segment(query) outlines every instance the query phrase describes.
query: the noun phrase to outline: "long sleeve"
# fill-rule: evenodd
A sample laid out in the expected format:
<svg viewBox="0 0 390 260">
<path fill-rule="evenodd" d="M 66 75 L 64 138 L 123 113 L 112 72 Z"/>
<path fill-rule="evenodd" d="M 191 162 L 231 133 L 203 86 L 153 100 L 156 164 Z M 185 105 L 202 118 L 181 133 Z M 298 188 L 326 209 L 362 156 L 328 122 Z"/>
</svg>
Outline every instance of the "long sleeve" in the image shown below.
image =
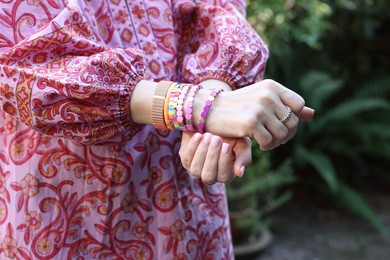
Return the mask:
<svg viewBox="0 0 390 260">
<path fill-rule="evenodd" d="M 179 78 L 183 81 L 197 83 L 207 79 L 218 79 L 224 81 L 234 88 L 242 87 L 262 79 L 264 74 L 265 66 L 268 56 L 268 51 L 267 47 L 259 36 L 245 19 L 245 2 L 241 0 L 205 0 L 201 1 L 182 1 L 177 5 L 174 13 L 175 18 L 178 22 L 178 31 L 183 36 L 178 39 L 178 48 L 184 51 L 179 56 Z"/>
<path fill-rule="evenodd" d="M 88 144 L 114 136 L 120 133 L 132 137 L 142 126 L 131 121 L 130 105 L 131 93 L 138 82 L 148 76 L 145 59 L 137 49 L 122 49 L 110 48 L 100 43 L 82 12 L 76 5 L 67 7 L 41 30 L 24 40 L 5 52 L 0 53 L 0 109 L 40 132 L 45 134 L 73 138 L 78 141 Z"/>
</svg>

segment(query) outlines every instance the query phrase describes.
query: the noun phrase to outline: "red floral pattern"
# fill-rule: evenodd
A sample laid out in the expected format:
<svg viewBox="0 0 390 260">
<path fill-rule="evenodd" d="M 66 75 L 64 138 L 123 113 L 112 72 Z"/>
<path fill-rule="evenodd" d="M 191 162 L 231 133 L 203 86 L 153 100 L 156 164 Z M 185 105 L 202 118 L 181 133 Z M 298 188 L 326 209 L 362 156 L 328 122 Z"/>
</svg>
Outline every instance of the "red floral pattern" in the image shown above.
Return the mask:
<svg viewBox="0 0 390 260">
<path fill-rule="evenodd" d="M 136 125 L 130 118 L 131 93 L 141 79 L 156 80 L 165 79 L 196 82 L 209 78 L 224 80 L 234 87 L 241 87 L 261 78 L 267 56 L 266 47 L 245 20 L 245 0 L 181 0 L 165 1 L 143 0 L 98 0 L 28 1 L 8 0 L 0 2 L 0 151 L 0 258 L 24 259 L 156 259 L 164 255 L 164 259 L 229 259 L 233 257 L 224 185 L 205 186 L 184 170 L 178 156 L 180 133 L 155 130 L 152 126 Z"/>
</svg>

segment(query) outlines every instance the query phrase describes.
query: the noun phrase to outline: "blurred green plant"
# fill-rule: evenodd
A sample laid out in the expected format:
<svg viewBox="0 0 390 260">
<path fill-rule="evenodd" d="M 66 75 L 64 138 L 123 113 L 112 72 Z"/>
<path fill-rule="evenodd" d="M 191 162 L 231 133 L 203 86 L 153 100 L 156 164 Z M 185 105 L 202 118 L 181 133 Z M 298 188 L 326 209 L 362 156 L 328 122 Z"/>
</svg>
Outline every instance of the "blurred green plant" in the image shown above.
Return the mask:
<svg viewBox="0 0 390 260">
<path fill-rule="evenodd" d="M 343 85 L 343 81 L 334 79 L 324 72 L 310 71 L 301 80 L 300 88 L 307 100 L 312 100 L 311 105 L 316 111 L 316 117 L 313 121 L 305 123 L 289 146 L 297 169 L 303 169 L 310 172 L 310 168 L 320 175 L 326 186 L 322 185 L 321 180 L 317 180 L 312 176 L 308 178 L 319 191 L 324 193 L 339 205 L 367 221 L 385 237 L 389 235 L 388 230 L 382 223 L 363 198 L 352 186 L 344 182 L 342 173 L 346 171 L 349 175 L 356 173 L 355 177 L 366 169 L 370 169 L 372 164 L 376 163 L 373 157 L 386 161 L 390 161 L 390 131 L 388 131 L 390 124 L 390 105 L 384 93 L 388 92 L 390 81 L 389 76 L 381 80 L 369 81 L 361 86 L 359 90 L 352 94 L 348 99 L 340 101 L 331 107 L 326 106 L 327 102 L 334 99 Z"/>
<path fill-rule="evenodd" d="M 248 19 L 270 47 L 270 56 L 266 76 L 278 81 L 302 95 L 310 106 L 316 109 L 315 119 L 311 122 L 303 123 L 292 141 L 270 153 L 271 168 L 286 160 L 292 159 L 292 166 L 299 182 L 316 188 L 318 193 L 330 198 L 333 203 L 361 217 L 380 232 L 384 237 L 388 236 L 388 231 L 364 199 L 356 184 L 366 181 L 368 176 L 389 181 L 387 164 L 390 159 L 390 87 L 390 78 L 388 69 L 390 65 L 390 50 L 387 46 L 390 38 L 390 6 L 386 0 L 265 0 L 258 1 L 250 0 L 248 11 Z"/>
<path fill-rule="evenodd" d="M 292 184 L 296 179 L 293 174 L 291 162 L 287 160 L 275 169 L 271 169 L 270 158 L 270 154 L 259 151 L 257 143 L 253 143 L 252 147 L 253 153 L 253 164 L 246 169 L 244 178 L 237 178 L 232 182 L 227 185 L 227 195 L 229 203 L 229 209 L 231 218 L 233 233 L 233 238 L 235 243 L 241 242 L 247 238 L 258 235 L 270 226 L 271 222 L 267 217 L 267 214 L 280 207 L 290 199 L 292 194 L 289 190 L 281 192 L 281 189 L 289 184 Z M 246 235 L 246 238 L 241 237 Z"/>
</svg>

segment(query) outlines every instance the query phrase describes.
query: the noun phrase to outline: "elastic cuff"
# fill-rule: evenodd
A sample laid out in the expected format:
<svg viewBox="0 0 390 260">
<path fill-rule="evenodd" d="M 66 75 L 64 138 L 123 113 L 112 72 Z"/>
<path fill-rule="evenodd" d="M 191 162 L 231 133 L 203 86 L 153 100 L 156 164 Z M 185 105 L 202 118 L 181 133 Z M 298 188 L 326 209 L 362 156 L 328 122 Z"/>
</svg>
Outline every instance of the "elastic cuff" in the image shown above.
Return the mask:
<svg viewBox="0 0 390 260">
<path fill-rule="evenodd" d="M 121 113 L 120 115 L 120 119 L 122 123 L 126 130 L 129 130 L 131 135 L 135 134 L 142 129 L 145 125 L 137 123 L 135 123 L 132 119 L 131 112 L 131 108 L 130 104 L 133 92 L 138 83 L 144 78 L 141 77 L 136 77 L 130 81 L 127 85 L 124 90 L 126 94 L 121 97 L 120 100 L 120 105 L 119 103 Z"/>
<path fill-rule="evenodd" d="M 237 87 L 237 81 L 234 77 L 234 76 L 226 72 L 222 71 L 207 71 L 202 73 L 194 75 L 194 83 L 197 84 L 198 84 L 203 81 L 213 79 L 222 81 L 229 85 L 232 89 L 233 90 L 235 90 Z"/>
</svg>

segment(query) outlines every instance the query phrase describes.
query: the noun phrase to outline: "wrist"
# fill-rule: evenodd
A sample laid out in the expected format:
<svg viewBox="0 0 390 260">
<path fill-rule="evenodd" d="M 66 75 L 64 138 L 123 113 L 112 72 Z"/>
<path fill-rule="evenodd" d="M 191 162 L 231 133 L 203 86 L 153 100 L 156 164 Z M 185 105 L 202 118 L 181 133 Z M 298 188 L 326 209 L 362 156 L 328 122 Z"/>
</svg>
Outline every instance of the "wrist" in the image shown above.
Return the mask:
<svg viewBox="0 0 390 260">
<path fill-rule="evenodd" d="M 159 129 L 170 129 L 168 130 L 180 129 L 184 131 L 196 131 L 200 122 L 204 123 L 210 113 L 212 113 L 211 105 L 218 100 L 217 95 L 222 91 L 230 92 L 232 89 L 224 82 L 217 80 L 207 80 L 203 82 L 198 86 L 189 84 L 174 83 L 170 84 L 166 81 L 156 82 L 141 80 L 136 86 L 132 95 L 131 104 L 131 115 L 134 122 L 142 124 L 152 124 Z M 203 131 L 204 129 L 201 124 L 199 131 Z M 207 127 L 210 123 L 208 119 Z"/>
<path fill-rule="evenodd" d="M 130 103 L 132 120 L 136 123 L 143 124 L 152 124 L 152 119 L 151 115 L 152 113 L 152 107 L 154 94 L 158 83 L 150 81 L 141 80 L 136 86 L 132 94 L 131 102 Z"/>
<path fill-rule="evenodd" d="M 204 89 L 209 89 L 209 90 L 217 88 L 223 89 L 225 91 L 232 91 L 232 88 L 226 83 L 220 80 L 213 79 L 210 79 L 203 81 L 199 83 L 200 86 L 201 84 Z"/>
</svg>

